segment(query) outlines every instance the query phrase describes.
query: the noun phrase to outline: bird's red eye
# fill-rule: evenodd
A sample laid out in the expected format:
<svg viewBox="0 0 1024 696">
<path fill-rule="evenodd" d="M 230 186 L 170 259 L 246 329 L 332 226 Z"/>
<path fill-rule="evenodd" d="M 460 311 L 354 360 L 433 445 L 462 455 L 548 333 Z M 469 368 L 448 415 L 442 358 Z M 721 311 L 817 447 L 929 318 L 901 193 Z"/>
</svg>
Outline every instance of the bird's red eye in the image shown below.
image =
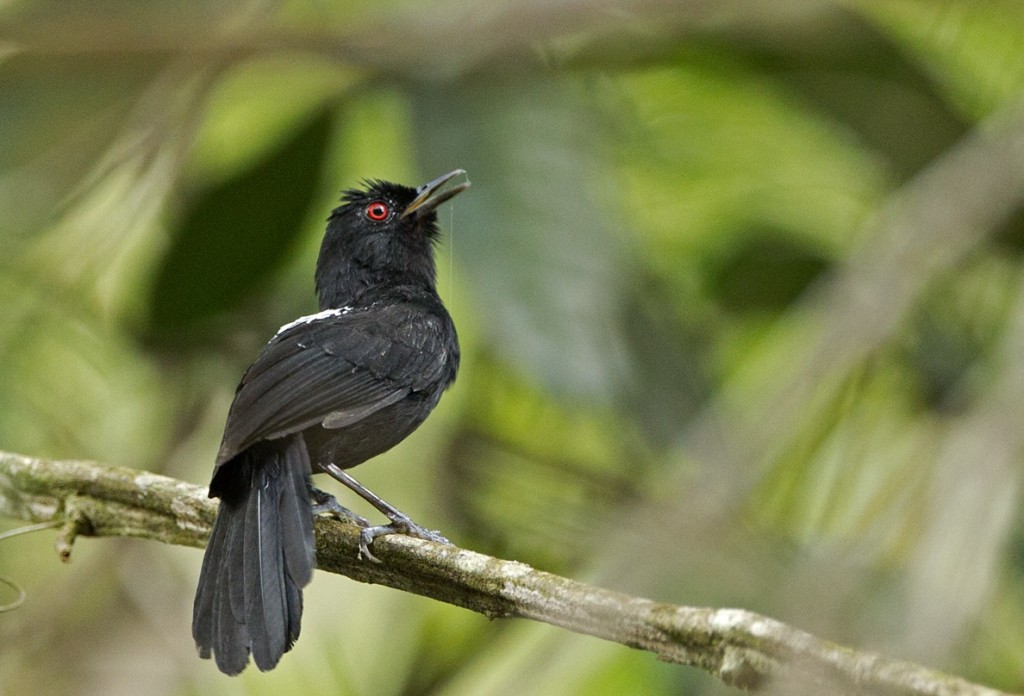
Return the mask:
<svg viewBox="0 0 1024 696">
<path fill-rule="evenodd" d="M 367 206 L 365 210 L 365 214 L 371 221 L 383 221 L 388 217 L 390 210 L 387 204 L 381 201 L 375 201 Z"/>
</svg>

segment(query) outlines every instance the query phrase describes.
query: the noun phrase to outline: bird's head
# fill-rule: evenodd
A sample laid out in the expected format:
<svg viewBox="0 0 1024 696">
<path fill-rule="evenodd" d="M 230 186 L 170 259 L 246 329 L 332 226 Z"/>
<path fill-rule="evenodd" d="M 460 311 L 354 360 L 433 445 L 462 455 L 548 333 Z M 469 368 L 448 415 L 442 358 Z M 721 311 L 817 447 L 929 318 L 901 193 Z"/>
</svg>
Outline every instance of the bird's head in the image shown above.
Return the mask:
<svg viewBox="0 0 1024 696">
<path fill-rule="evenodd" d="M 411 284 L 434 288 L 436 274 L 432 246 L 439 234 L 436 208 L 470 186 L 468 180 L 451 187 L 445 186 L 456 177 L 466 173 L 459 168 L 416 188 L 380 180 L 367 181 L 362 188 L 344 191 L 342 204 L 331 213 L 317 264 L 316 279 L 321 308 L 344 306 L 368 288 L 376 285 Z"/>
</svg>

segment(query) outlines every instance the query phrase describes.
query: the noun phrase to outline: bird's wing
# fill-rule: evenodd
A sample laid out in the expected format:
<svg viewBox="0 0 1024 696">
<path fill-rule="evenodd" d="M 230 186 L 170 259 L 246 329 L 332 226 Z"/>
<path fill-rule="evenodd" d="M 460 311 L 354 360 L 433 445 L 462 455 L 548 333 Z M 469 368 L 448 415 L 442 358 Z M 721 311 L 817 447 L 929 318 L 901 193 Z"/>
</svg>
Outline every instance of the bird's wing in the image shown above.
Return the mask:
<svg viewBox="0 0 1024 696">
<path fill-rule="evenodd" d="M 277 438 L 319 424 L 329 428 L 344 428 L 416 391 L 424 390 L 442 379 L 449 362 L 447 336 L 451 320 L 401 303 L 358 310 L 326 312 L 286 325 L 266 346 L 243 377 L 231 407 L 217 460 L 218 466 L 259 440 Z"/>
</svg>

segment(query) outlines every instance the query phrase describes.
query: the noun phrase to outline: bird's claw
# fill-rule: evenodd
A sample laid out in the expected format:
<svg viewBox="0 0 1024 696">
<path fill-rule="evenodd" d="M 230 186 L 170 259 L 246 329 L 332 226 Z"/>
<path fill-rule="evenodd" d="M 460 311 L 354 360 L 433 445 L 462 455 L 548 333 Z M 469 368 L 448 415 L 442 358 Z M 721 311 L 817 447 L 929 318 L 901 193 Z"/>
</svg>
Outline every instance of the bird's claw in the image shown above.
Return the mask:
<svg viewBox="0 0 1024 696">
<path fill-rule="evenodd" d="M 312 509 L 313 515 L 327 514 L 341 521 L 347 521 L 365 529 L 370 525 L 369 521 L 365 518 L 353 512 L 339 503 L 334 496 L 315 488 L 311 488 L 311 498 L 313 502 Z"/>
<path fill-rule="evenodd" d="M 363 528 L 360 533 L 358 559 L 365 558 L 376 563 L 382 563 L 368 548 L 377 537 L 392 534 L 401 534 L 442 544 L 450 544 L 451 542 L 437 531 L 424 528 L 412 522 L 409 518 L 402 516 L 392 516 L 390 524 Z"/>
</svg>

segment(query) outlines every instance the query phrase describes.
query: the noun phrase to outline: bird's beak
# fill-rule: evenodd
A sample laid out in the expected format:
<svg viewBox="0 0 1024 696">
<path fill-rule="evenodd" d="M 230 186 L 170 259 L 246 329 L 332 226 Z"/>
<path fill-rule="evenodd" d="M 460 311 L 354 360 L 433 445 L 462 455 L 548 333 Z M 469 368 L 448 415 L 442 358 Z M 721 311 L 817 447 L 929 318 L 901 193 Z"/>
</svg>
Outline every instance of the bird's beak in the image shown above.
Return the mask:
<svg viewBox="0 0 1024 696">
<path fill-rule="evenodd" d="M 439 206 L 470 186 L 470 182 L 466 181 L 444 191 L 440 191 L 448 181 L 467 172 L 462 169 L 456 169 L 416 188 L 416 197 L 405 209 L 401 214 L 401 218 L 406 218 L 412 215 L 419 217 L 425 215 L 434 210 Z"/>
</svg>

